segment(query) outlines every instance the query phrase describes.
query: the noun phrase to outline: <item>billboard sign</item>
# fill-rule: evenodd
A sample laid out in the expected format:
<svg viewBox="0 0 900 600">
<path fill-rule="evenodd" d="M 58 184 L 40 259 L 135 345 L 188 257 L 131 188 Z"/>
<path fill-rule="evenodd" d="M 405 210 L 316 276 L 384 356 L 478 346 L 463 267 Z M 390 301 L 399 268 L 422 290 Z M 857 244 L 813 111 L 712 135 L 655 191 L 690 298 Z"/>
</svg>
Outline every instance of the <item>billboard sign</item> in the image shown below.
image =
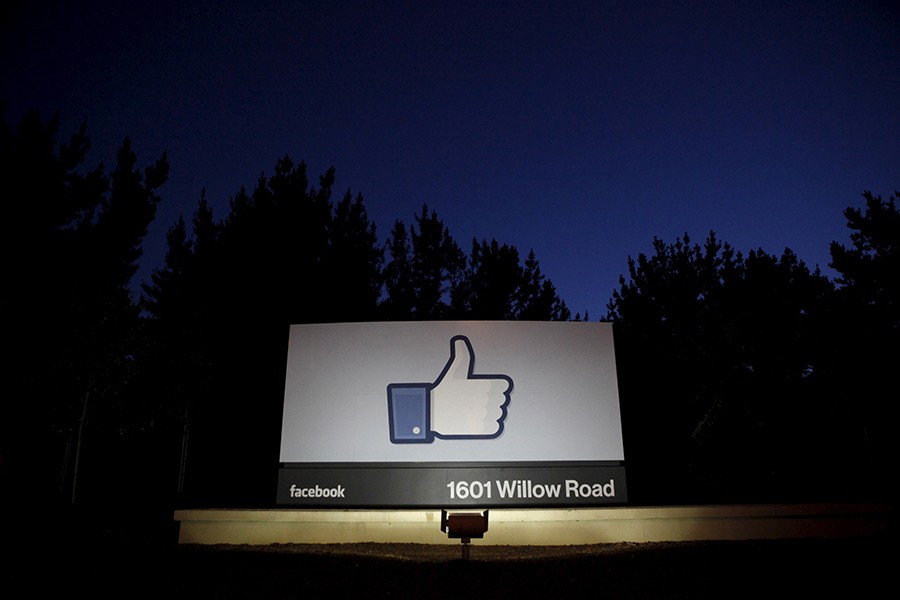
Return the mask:
<svg viewBox="0 0 900 600">
<path fill-rule="evenodd" d="M 624 456 L 611 324 L 600 323 L 498 321 L 439 321 L 295 325 L 291 327 L 286 377 L 277 501 L 281 504 L 313 506 L 373 507 L 450 506 L 476 503 L 480 506 L 592 505 L 625 502 Z"/>
</svg>

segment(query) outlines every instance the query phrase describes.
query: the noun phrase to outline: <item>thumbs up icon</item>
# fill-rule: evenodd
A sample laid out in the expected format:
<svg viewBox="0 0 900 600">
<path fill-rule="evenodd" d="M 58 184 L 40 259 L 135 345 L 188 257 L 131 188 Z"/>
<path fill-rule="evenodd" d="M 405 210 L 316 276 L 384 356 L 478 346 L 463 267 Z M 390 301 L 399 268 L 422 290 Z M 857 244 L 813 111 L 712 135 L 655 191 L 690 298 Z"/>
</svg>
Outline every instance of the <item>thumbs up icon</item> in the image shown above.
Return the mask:
<svg viewBox="0 0 900 600">
<path fill-rule="evenodd" d="M 450 358 L 434 383 L 394 383 L 387 386 L 390 434 L 392 443 L 431 443 L 435 437 L 442 439 L 486 439 L 499 437 L 502 433 L 513 384 L 510 376 L 498 374 L 474 374 L 475 355 L 470 341 L 463 335 L 452 337 Z"/>
</svg>

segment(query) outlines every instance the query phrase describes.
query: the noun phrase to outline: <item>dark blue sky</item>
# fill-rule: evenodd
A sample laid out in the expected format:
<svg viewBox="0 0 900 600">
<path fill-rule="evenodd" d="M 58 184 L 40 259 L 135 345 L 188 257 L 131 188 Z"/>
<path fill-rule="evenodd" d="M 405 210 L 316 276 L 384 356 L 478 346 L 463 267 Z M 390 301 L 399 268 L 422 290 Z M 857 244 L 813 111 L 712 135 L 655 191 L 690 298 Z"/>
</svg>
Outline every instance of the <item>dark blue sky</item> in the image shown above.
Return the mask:
<svg viewBox="0 0 900 600">
<path fill-rule="evenodd" d="M 204 187 L 219 219 L 242 184 L 248 188 L 284 154 L 307 162 L 314 177 L 335 165 L 338 196 L 348 189 L 361 193 L 383 239 L 397 218 L 409 224 L 424 202 L 435 210 L 467 253 L 473 237 L 513 244 L 525 255 L 531 248 L 571 309 L 600 318 L 629 256 L 650 252 L 654 235 L 668 242 L 685 233 L 700 243 L 710 230 L 742 252 L 758 247 L 777 256 L 788 246 L 809 264 L 826 268 L 830 241 L 849 242 L 843 209 L 861 205 L 864 189 L 887 197 L 900 188 L 900 20 L 893 2 L 862 1 L 594 2 L 168 2 L 31 2 L 3 10 L 0 97 L 9 100 L 8 120 L 17 121 L 26 110 L 60 111 L 66 135 L 86 119 L 94 144 L 89 163 L 112 163 L 123 136 L 132 136 L 142 165 L 168 150 L 171 168 L 156 222 L 147 239 L 143 278 L 162 258 L 165 231 L 181 213 L 190 218 Z"/>
</svg>

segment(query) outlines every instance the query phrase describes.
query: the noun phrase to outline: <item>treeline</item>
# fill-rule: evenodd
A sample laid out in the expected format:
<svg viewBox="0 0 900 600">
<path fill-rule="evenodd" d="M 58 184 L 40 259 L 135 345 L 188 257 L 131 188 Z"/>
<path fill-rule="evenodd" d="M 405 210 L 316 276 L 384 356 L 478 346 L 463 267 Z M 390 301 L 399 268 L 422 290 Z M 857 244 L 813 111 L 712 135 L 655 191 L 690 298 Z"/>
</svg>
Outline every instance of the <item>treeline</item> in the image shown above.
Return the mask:
<svg viewBox="0 0 900 600">
<path fill-rule="evenodd" d="M 7 195 L 3 238 L 5 382 L 0 430 L 4 501 L 27 503 L 46 501 L 170 509 L 175 506 L 270 506 L 274 503 L 288 328 L 291 323 L 426 319 L 588 320 L 588 315 L 572 314 L 533 254 L 493 240 L 473 240 L 467 251 L 459 246 L 435 211 L 424 205 L 409 223 L 397 220 L 381 244 L 360 194 L 333 195 L 333 169 L 311 182 L 306 165 L 284 157 L 249 190 L 239 189 L 220 218 L 202 195 L 190 220 L 180 219 L 168 229 L 166 258 L 136 298 L 131 288 L 148 226 L 153 222 L 169 167 L 165 155 L 142 169 L 126 138 L 111 169 L 82 167 L 90 144 L 85 127 L 60 144 L 57 120 L 30 115 L 17 125 L 0 129 L 0 166 Z M 700 246 L 686 236 L 670 244 L 655 239 L 652 255 L 630 260 L 604 318 L 614 322 L 630 494 L 635 503 L 762 501 L 883 497 L 889 490 L 891 368 L 897 364 L 897 245 L 900 223 L 894 201 L 867 194 L 865 210 L 846 210 L 852 245 L 832 244 L 833 265 L 842 276 L 835 282 L 808 268 L 788 250 L 778 258 L 757 250 L 744 257 L 712 235 Z"/>
<path fill-rule="evenodd" d="M 699 245 L 685 235 L 671 244 L 655 239 L 652 254 L 628 259 L 628 273 L 608 304 L 609 317 L 615 324 L 617 359 L 630 486 L 636 497 L 679 503 L 887 499 L 896 497 L 896 479 L 891 475 L 897 450 L 895 423 L 896 385 L 893 371 L 900 362 L 898 297 L 900 278 L 900 217 L 893 197 L 886 201 L 866 191 L 864 211 L 853 207 L 844 210 L 852 244 L 831 243 L 832 266 L 840 275 L 835 283 L 807 266 L 788 248 L 778 257 L 757 249 L 744 256 L 711 234 Z"/>
<path fill-rule="evenodd" d="M 435 211 L 424 206 L 408 225 L 398 219 L 383 245 L 358 193 L 333 199 L 334 170 L 311 182 L 305 164 L 284 158 L 250 190 L 237 190 L 223 218 L 216 218 L 202 195 L 189 223 L 182 218 L 168 229 L 165 261 L 136 298 L 131 285 L 140 262 L 142 240 L 154 219 L 169 166 L 166 156 L 141 169 L 128 139 L 123 142 L 113 169 L 83 167 L 90 143 L 85 127 L 60 144 L 58 118 L 45 122 L 32 113 L 14 128 L 5 124 L 0 132 L 0 165 L 7 191 L 3 261 L 7 282 L 3 299 L 6 391 L 0 420 L 5 498 L 59 498 L 67 502 L 159 502 L 171 497 L 184 504 L 255 505 L 272 503 L 277 466 L 288 328 L 291 323 L 423 319 L 575 319 L 532 253 L 522 257 L 515 247 L 492 240 L 473 240 L 469 254 L 458 245 Z"/>
<path fill-rule="evenodd" d="M 223 494 L 218 482 L 241 480 L 245 485 L 228 490 L 228 497 L 243 503 L 271 502 L 279 448 L 288 327 L 292 323 L 428 319 L 568 319 L 571 315 L 549 279 L 545 278 L 532 252 L 522 261 L 516 248 L 493 241 L 474 241 L 468 255 L 461 250 L 435 212 L 424 205 L 410 226 L 397 220 L 384 247 L 379 243 L 374 224 L 368 219 L 362 197 L 348 192 L 336 202 L 332 201 L 333 170 L 320 177 L 315 187 L 309 181 L 306 165 L 284 158 L 278 161 L 271 176 L 260 178 L 252 192 L 240 190 L 232 200 L 226 218 L 216 222 L 206 201 L 202 198 L 189 231 L 181 220 L 169 232 L 165 266 L 154 273 L 150 285 L 144 285 L 148 349 L 147 372 L 159 387 L 156 396 L 179 411 L 186 451 L 180 469 L 192 501 L 222 502 Z"/>
</svg>

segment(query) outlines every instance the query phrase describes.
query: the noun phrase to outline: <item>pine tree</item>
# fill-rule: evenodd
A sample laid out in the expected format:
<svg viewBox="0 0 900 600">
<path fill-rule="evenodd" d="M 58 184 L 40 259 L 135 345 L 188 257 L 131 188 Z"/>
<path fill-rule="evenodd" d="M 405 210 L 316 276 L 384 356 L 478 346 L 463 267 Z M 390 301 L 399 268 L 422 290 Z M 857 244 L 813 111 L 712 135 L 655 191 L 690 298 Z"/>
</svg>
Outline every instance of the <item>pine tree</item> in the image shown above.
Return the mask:
<svg viewBox="0 0 900 600">
<path fill-rule="evenodd" d="M 5 245 L 18 238 L 24 242 L 18 247 L 4 246 L 4 265 L 10 285 L 4 300 L 9 356 L 14 357 L 7 380 L 12 382 L 4 423 L 18 457 L 35 460 L 34 476 L 45 478 L 37 485 L 64 491 L 70 502 L 76 502 L 86 434 L 123 430 L 134 417 L 123 394 L 134 371 L 135 358 L 140 352 L 138 310 L 129 288 L 141 255 L 141 244 L 160 200 L 155 191 L 165 182 L 169 168 L 165 155 L 142 171 L 136 168 L 137 161 L 129 139 L 125 139 L 116 157 L 116 167 L 108 176 L 101 165 L 84 173 L 80 169 L 90 146 L 84 125 L 67 144 L 57 145 L 58 116 L 44 124 L 36 114 L 27 115 L 15 132 L 3 126 L 3 180 L 10 183 L 10 224 L 24 236 L 3 236 Z M 56 477 L 46 477 L 48 465 L 56 465 Z M 41 449 L 27 449 L 30 443 L 38 444 Z"/>
</svg>

